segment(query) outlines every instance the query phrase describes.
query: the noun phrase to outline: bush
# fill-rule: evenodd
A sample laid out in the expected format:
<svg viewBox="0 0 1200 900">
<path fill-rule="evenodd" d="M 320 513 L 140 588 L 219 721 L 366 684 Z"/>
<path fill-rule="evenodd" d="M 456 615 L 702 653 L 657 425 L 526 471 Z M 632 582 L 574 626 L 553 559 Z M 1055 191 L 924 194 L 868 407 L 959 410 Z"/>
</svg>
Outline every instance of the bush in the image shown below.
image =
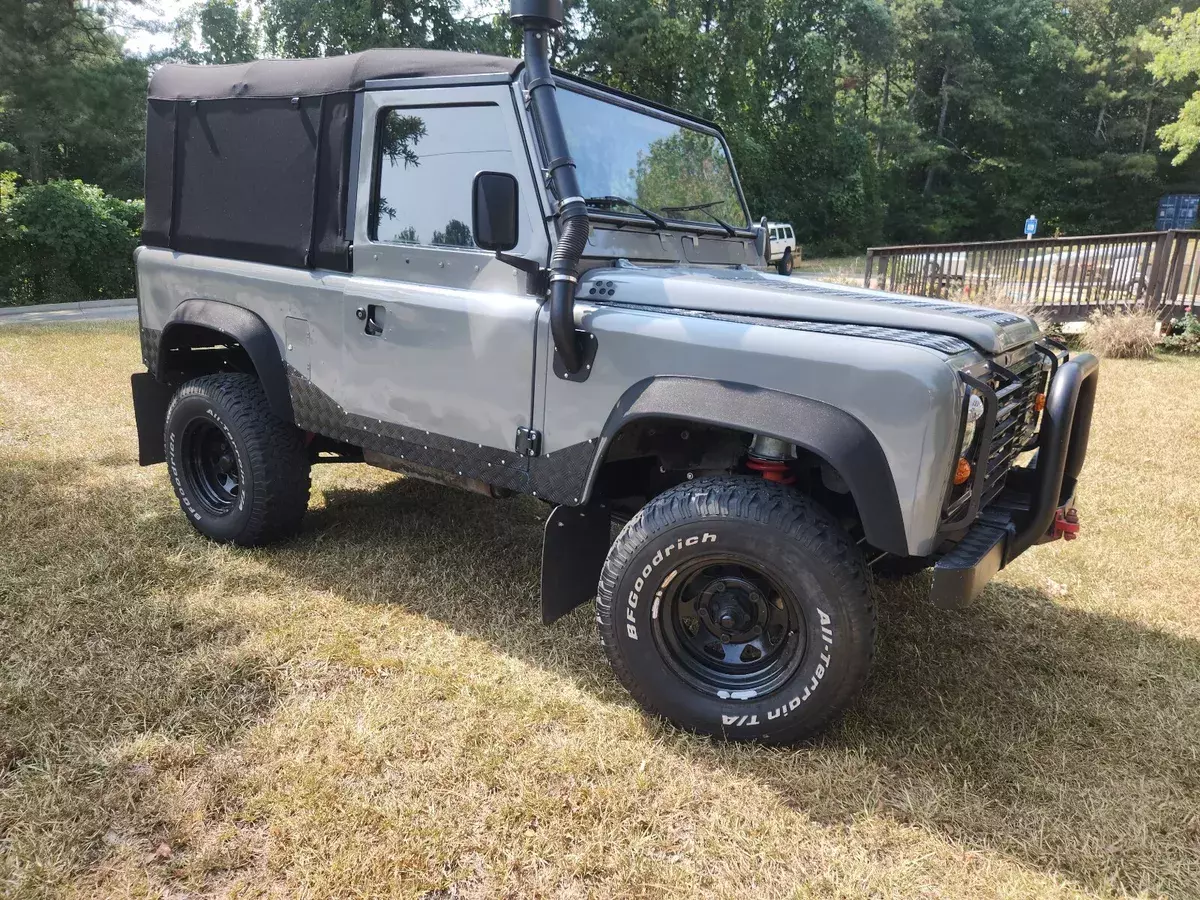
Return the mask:
<svg viewBox="0 0 1200 900">
<path fill-rule="evenodd" d="M 1166 333 L 1159 342 L 1159 349 L 1168 352 L 1189 355 L 1200 355 L 1200 318 L 1189 312 L 1180 319 L 1171 321 Z"/>
<path fill-rule="evenodd" d="M 1089 319 L 1087 331 L 1083 334 L 1082 343 L 1084 348 L 1099 355 L 1112 358 L 1149 358 L 1153 356 L 1157 339 L 1157 323 L 1153 314 L 1142 312 L 1130 312 L 1108 313 L 1094 312 Z"/>
<path fill-rule="evenodd" d="M 142 201 L 123 201 L 106 195 L 100 188 L 77 181 L 55 181 L 44 184 L 18 186 L 15 177 L 6 172 L 0 179 L 0 306 L 130 297 L 134 294 L 133 251 L 138 244 L 143 212 Z"/>
</svg>

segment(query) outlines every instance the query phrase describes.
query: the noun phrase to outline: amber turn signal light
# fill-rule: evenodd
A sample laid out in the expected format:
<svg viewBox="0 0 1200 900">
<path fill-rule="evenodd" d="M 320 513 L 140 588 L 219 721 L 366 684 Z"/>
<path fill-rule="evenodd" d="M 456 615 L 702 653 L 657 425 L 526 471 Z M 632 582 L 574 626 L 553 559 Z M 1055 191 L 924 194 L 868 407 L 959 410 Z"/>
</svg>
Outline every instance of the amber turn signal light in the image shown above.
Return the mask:
<svg viewBox="0 0 1200 900">
<path fill-rule="evenodd" d="M 1046 402 L 1046 395 L 1043 393 L 1039 393 L 1035 395 L 1034 402 L 1034 407 L 1037 412 L 1040 412 L 1044 410 Z"/>
<path fill-rule="evenodd" d="M 953 480 L 955 485 L 961 485 L 967 481 L 970 477 L 972 472 L 972 468 L 970 464 L 966 459 L 959 458 Z"/>
</svg>

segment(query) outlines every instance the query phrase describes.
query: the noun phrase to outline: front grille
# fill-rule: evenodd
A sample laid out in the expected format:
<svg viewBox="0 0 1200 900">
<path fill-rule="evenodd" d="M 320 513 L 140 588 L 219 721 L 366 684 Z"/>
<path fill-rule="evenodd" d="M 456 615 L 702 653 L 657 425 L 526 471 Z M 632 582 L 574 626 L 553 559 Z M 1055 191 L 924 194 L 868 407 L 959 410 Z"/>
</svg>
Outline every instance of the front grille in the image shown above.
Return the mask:
<svg viewBox="0 0 1200 900">
<path fill-rule="evenodd" d="M 1035 406 L 1035 395 L 1044 392 L 1046 385 L 1046 371 L 1041 364 L 1040 354 L 1032 352 L 1015 364 L 1003 377 L 998 373 L 992 377 L 998 405 L 997 418 L 988 459 L 983 504 L 987 503 L 1003 489 L 1005 479 L 1017 456 L 1030 447 L 1036 436 L 1039 414 Z"/>
<path fill-rule="evenodd" d="M 1042 363 L 1047 352 L 1032 346 L 1025 354 L 1014 360 L 1010 359 L 1008 366 L 992 363 L 986 376 L 979 379 L 963 374 L 964 381 L 984 397 L 985 414 L 977 431 L 976 444 L 966 452 L 975 474 L 965 485 L 951 489 L 943 516 L 943 530 L 969 525 L 982 508 L 990 504 L 1004 488 L 1007 476 L 1018 456 L 1036 443 L 1040 415 L 1035 404 L 1036 395 L 1046 392 L 1048 372 Z"/>
</svg>

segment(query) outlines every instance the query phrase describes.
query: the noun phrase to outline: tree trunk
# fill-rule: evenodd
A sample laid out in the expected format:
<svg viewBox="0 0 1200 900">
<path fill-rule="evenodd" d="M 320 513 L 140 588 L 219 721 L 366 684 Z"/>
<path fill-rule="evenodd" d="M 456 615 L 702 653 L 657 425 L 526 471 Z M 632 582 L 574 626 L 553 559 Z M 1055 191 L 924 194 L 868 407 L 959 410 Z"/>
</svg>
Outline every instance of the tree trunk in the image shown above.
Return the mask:
<svg viewBox="0 0 1200 900">
<path fill-rule="evenodd" d="M 944 69 L 939 91 L 942 102 L 936 135 L 939 145 L 940 145 L 944 135 L 948 112 L 949 94 L 947 88 L 949 82 L 951 69 L 948 62 Z M 929 197 L 932 191 L 937 164 L 932 162 L 928 169 L 923 192 L 923 197 Z"/>
<path fill-rule="evenodd" d="M 1104 126 L 1106 118 L 1108 102 L 1106 100 L 1102 105 L 1099 112 L 1096 126 L 1093 137 L 1094 140 L 1098 141 L 1102 140 L 1104 132 Z"/>
<path fill-rule="evenodd" d="M 891 84 L 890 79 L 890 65 L 884 65 L 884 77 L 879 118 L 880 124 L 884 123 L 886 119 L 889 115 L 890 91 Z M 881 129 L 877 142 L 875 157 L 877 167 L 881 162 L 884 141 Z"/>
<path fill-rule="evenodd" d="M 1147 101 L 1146 112 L 1142 125 L 1139 147 L 1139 153 L 1145 153 L 1154 102 L 1154 97 L 1150 96 Z"/>
<path fill-rule="evenodd" d="M 44 182 L 44 173 L 42 147 L 41 141 L 37 137 L 29 136 L 26 140 L 28 163 L 29 182 L 37 184 Z"/>
</svg>

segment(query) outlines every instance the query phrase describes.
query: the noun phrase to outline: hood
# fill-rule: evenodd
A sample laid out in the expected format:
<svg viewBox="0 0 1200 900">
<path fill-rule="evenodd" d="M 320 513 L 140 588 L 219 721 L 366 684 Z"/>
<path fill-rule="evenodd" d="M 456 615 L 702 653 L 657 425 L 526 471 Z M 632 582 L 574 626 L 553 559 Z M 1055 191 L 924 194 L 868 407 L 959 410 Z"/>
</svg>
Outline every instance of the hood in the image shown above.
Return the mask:
<svg viewBox="0 0 1200 900">
<path fill-rule="evenodd" d="M 769 318 L 794 321 L 902 329 L 958 337 L 991 356 L 1032 341 L 1040 334 L 1035 322 L 1024 316 L 990 308 L 769 274 L 749 269 L 703 269 L 672 267 L 642 267 L 623 262 L 616 267 L 590 270 L 581 281 L 577 295 L 580 300 L 659 307 L 689 311 Z"/>
</svg>

